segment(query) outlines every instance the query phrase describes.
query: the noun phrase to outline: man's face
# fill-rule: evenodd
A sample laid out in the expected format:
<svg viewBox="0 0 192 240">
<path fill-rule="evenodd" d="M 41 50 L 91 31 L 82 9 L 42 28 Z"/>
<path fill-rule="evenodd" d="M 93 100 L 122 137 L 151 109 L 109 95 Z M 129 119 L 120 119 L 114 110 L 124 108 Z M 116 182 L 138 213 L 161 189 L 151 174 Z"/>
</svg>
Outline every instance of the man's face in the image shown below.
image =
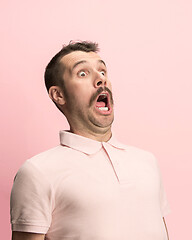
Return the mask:
<svg viewBox="0 0 192 240">
<path fill-rule="evenodd" d="M 113 107 L 113 103 L 111 89 L 111 84 L 107 77 L 107 69 L 105 64 L 103 60 L 94 52 L 89 52 L 75 51 L 63 57 L 60 62 L 64 64 L 65 67 L 63 77 L 65 86 L 65 90 L 67 94 L 65 97 L 66 102 L 64 108 L 65 114 L 74 133 L 76 130 L 92 132 L 103 132 L 109 131 L 114 118 Z"/>
</svg>

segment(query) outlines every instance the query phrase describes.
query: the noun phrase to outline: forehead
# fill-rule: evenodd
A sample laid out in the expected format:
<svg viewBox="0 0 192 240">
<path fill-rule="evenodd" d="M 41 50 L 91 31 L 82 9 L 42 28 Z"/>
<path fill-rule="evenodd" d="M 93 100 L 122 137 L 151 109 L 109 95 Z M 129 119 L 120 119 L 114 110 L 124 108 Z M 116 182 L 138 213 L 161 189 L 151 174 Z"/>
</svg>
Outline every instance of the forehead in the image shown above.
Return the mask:
<svg viewBox="0 0 192 240">
<path fill-rule="evenodd" d="M 95 64 L 99 62 L 100 62 L 101 58 L 100 57 L 97 53 L 93 52 L 92 52 L 75 51 L 68 54 L 61 58 L 60 62 L 64 64 L 67 68 L 72 69 L 72 68 L 76 63 L 81 61 L 85 61 L 91 64 Z"/>
</svg>

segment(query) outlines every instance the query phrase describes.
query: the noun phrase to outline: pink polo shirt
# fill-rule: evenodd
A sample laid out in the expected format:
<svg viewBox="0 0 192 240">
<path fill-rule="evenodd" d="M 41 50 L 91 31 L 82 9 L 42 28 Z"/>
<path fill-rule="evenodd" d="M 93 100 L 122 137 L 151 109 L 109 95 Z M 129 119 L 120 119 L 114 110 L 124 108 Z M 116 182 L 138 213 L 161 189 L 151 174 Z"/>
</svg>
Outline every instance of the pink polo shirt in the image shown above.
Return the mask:
<svg viewBox="0 0 192 240">
<path fill-rule="evenodd" d="M 107 142 L 100 142 L 64 131 L 60 131 L 60 138 L 61 144 L 26 161 L 17 173 L 12 190 L 11 199 L 11 215 L 12 231 L 19 231 L 41 233 L 46 234 L 46 240 L 167 240 L 165 227 L 162 218 L 168 213 L 169 209 L 162 183 L 156 159 L 151 153 L 131 146 L 126 146 L 120 143 L 113 137 Z"/>
</svg>

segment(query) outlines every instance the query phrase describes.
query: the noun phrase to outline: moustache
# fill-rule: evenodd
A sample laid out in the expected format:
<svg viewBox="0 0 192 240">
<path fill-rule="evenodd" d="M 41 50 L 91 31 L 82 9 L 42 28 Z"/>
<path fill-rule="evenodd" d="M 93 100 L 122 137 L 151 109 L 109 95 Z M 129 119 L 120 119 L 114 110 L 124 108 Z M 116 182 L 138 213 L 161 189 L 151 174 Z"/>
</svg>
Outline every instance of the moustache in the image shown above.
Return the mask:
<svg viewBox="0 0 192 240">
<path fill-rule="evenodd" d="M 113 97 L 112 93 L 110 89 L 106 87 L 102 88 L 104 87 L 100 87 L 96 92 L 97 93 L 93 94 L 90 100 L 89 106 L 91 106 L 93 103 L 97 98 L 103 91 L 107 91 L 109 94 L 112 105 L 113 105 L 114 101 L 113 102 Z"/>
</svg>

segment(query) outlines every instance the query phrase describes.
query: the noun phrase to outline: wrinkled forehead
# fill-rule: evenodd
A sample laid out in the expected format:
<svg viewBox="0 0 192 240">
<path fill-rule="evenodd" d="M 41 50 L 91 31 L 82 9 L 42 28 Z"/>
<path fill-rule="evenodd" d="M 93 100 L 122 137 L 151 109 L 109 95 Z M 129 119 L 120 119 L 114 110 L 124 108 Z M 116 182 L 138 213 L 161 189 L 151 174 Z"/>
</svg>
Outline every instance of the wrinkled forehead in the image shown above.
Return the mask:
<svg viewBox="0 0 192 240">
<path fill-rule="evenodd" d="M 61 58 L 60 63 L 61 64 L 62 64 L 66 71 L 67 68 L 70 71 L 72 71 L 73 67 L 79 62 L 84 61 L 90 64 L 96 64 L 101 63 L 105 64 L 104 62 L 98 54 L 94 52 L 87 52 L 79 51 L 75 51 L 68 54 Z"/>
</svg>

